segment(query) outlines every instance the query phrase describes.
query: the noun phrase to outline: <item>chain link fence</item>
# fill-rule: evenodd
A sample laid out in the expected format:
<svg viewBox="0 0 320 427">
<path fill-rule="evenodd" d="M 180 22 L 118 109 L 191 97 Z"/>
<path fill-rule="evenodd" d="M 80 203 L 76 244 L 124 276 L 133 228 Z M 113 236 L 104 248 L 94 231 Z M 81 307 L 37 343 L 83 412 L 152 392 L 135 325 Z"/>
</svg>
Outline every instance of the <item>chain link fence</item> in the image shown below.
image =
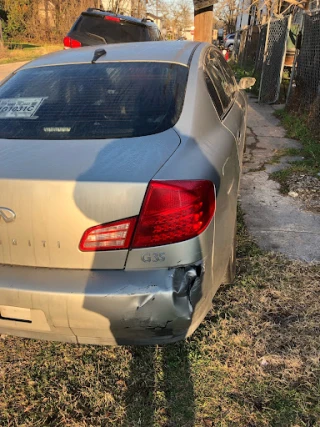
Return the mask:
<svg viewBox="0 0 320 427">
<path fill-rule="evenodd" d="M 273 103 L 277 101 L 279 96 L 282 73 L 286 51 L 286 47 L 290 17 L 287 16 L 282 19 L 274 20 L 268 24 L 252 26 L 241 31 L 238 37 L 240 41 L 236 47 L 235 54 L 238 60 L 239 65 L 247 70 L 252 69 L 257 80 L 257 85 L 259 88 L 259 101 L 266 103 Z"/>
<path fill-rule="evenodd" d="M 282 74 L 284 63 L 288 33 L 289 22 L 291 22 L 291 17 L 285 17 L 285 18 L 273 21 L 270 22 L 267 31 L 267 44 L 265 49 L 264 56 L 259 95 L 259 101 L 265 103 L 273 103 L 277 101 L 279 97 Z"/>
<path fill-rule="evenodd" d="M 236 57 L 240 66 L 249 72 L 253 69 L 257 82 L 255 87 L 259 89 L 259 102 L 268 103 L 278 102 L 281 88 L 281 99 L 285 98 L 290 109 L 307 116 L 310 126 L 315 134 L 320 136 L 320 0 L 311 0 L 308 11 L 297 9 L 292 16 L 286 16 L 282 19 L 272 20 L 268 24 L 242 29 L 238 37 L 239 42 L 235 49 Z"/>
<path fill-rule="evenodd" d="M 308 112 L 309 119 L 315 126 L 313 127 L 319 129 L 320 109 L 320 10 L 309 14 L 305 13 L 303 18 L 302 37 L 299 55 L 297 55 L 294 72 L 295 74 L 294 82 L 288 104 L 290 108 L 300 112 Z"/>
<path fill-rule="evenodd" d="M 309 10 L 312 12 L 316 12 L 320 11 L 320 0 L 311 0 L 309 3 Z"/>
</svg>

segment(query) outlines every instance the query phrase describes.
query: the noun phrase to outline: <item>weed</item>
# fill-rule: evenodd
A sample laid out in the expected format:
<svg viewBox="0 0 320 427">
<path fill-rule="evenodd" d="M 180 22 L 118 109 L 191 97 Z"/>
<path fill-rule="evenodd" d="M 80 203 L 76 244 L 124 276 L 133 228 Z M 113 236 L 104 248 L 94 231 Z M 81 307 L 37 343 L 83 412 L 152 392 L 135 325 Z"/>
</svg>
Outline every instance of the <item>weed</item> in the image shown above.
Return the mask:
<svg viewBox="0 0 320 427">
<path fill-rule="evenodd" d="M 299 116 L 291 112 L 289 112 L 284 109 L 282 110 L 278 110 L 274 113 L 281 121 L 281 123 L 287 131 L 287 137 L 299 140 L 302 144 L 302 148 L 299 154 L 305 158 L 301 163 L 305 165 L 311 169 L 311 171 L 319 171 L 320 167 L 320 139 L 316 137 L 310 129 L 307 124 L 307 116 Z"/>
<path fill-rule="evenodd" d="M 289 190 L 288 180 L 293 174 L 300 173 L 317 177 L 320 169 L 320 139 L 314 136 L 314 135 L 307 125 L 307 118 L 304 116 L 298 116 L 284 109 L 275 111 L 275 115 L 281 120 L 281 123 L 287 131 L 287 137 L 299 140 L 302 145 L 302 149 L 294 149 L 292 148 L 279 151 L 268 163 L 278 163 L 283 155 L 294 156 L 298 156 L 302 157 L 302 160 L 292 162 L 289 167 L 279 171 L 273 172 L 270 176 L 271 178 L 280 183 L 280 193 L 287 194 Z"/>
</svg>

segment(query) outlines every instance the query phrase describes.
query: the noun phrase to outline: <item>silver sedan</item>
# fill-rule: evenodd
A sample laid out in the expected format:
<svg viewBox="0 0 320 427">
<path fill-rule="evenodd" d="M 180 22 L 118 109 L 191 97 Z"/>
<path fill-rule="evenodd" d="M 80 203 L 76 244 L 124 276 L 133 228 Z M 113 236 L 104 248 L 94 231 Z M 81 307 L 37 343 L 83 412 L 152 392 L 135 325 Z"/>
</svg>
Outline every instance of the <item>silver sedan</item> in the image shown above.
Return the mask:
<svg viewBox="0 0 320 427">
<path fill-rule="evenodd" d="M 234 276 L 237 197 L 245 139 L 247 101 L 242 89 L 251 83 L 244 81 L 237 84 L 231 70 L 217 49 L 206 43 L 184 42 L 150 42 L 84 48 L 56 53 L 28 63 L 0 84 L 0 332 L 19 336 L 79 343 L 112 344 L 151 344 L 172 342 L 190 336 L 210 309 L 213 296 L 222 282 L 231 282 Z"/>
</svg>

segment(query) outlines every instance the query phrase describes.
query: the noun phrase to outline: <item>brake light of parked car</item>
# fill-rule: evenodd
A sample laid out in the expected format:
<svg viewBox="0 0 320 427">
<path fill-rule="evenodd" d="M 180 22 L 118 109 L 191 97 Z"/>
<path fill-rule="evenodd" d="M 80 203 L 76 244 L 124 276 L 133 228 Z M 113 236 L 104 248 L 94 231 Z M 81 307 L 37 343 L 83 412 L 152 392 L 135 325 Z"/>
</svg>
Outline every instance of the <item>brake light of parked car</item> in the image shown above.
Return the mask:
<svg viewBox="0 0 320 427">
<path fill-rule="evenodd" d="M 66 36 L 63 41 L 64 45 L 64 48 L 77 48 L 82 47 L 82 43 L 77 40 L 70 38 L 72 37 Z"/>
<path fill-rule="evenodd" d="M 79 249 L 82 251 L 98 251 L 120 249 L 128 249 L 131 241 L 136 222 L 136 217 L 128 219 L 106 224 L 95 226 L 86 230 L 80 242 Z"/>
<path fill-rule="evenodd" d="M 214 215 L 215 209 L 215 190 L 212 182 L 204 180 L 193 180 L 191 181 L 151 181 L 148 188 L 133 239 L 132 248 L 147 247 L 176 243 L 190 239 L 202 233 L 208 225 Z"/>
<path fill-rule="evenodd" d="M 120 18 L 111 16 L 105 16 L 104 19 L 105 20 L 109 21 L 120 22 Z"/>
</svg>

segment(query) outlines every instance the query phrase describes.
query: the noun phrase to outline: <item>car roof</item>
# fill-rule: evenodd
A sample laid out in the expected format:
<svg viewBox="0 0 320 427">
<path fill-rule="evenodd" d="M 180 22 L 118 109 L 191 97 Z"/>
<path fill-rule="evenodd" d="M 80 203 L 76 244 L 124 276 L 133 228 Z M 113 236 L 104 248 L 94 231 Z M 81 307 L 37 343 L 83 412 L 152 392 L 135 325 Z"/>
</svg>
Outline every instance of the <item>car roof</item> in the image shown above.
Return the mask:
<svg viewBox="0 0 320 427">
<path fill-rule="evenodd" d="M 153 21 L 145 19 L 145 18 L 141 19 L 128 16 L 120 14 L 117 14 L 111 11 L 107 11 L 100 9 L 92 8 L 88 8 L 87 10 L 81 13 L 81 15 L 86 16 L 99 16 L 103 17 L 108 16 L 112 16 L 120 18 L 120 20 L 129 22 L 133 24 L 135 24 L 147 26 L 156 26 Z"/>
<path fill-rule="evenodd" d="M 132 62 L 141 61 L 177 63 L 188 66 L 194 51 L 200 43 L 187 41 L 156 41 L 154 42 L 143 42 L 116 44 L 107 44 L 59 51 L 48 55 L 43 56 L 23 66 L 20 70 L 30 68 L 47 66 L 75 64 L 91 63 L 95 50 L 103 48 L 108 53 L 96 61 L 99 63 L 124 61 Z"/>
</svg>

